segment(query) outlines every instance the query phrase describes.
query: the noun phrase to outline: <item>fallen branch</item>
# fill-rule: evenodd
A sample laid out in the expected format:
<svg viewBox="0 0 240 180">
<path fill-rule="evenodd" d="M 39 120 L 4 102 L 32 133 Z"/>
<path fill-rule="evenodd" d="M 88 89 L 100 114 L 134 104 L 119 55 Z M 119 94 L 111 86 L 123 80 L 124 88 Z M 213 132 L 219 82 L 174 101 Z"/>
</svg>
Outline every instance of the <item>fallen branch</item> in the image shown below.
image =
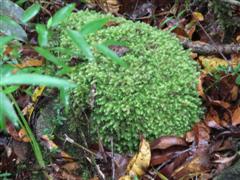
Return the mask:
<svg viewBox="0 0 240 180">
<path fill-rule="evenodd" d="M 203 55 L 210 54 L 219 54 L 220 51 L 221 53 L 225 54 L 240 53 L 240 44 L 230 44 L 214 45 L 206 43 L 200 42 L 196 42 L 189 40 L 185 38 L 181 38 L 180 40 L 182 45 L 185 47 L 183 48 L 189 48 L 193 50 L 191 51 L 200 54 L 205 54 Z"/>
</svg>

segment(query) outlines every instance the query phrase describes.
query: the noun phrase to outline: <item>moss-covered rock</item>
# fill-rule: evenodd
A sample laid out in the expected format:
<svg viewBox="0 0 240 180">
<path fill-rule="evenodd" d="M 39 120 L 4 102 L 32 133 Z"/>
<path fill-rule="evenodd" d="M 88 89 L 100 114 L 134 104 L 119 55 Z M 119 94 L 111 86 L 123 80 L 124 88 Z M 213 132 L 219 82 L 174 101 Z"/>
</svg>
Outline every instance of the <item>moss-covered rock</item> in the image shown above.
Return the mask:
<svg viewBox="0 0 240 180">
<path fill-rule="evenodd" d="M 196 88 L 198 75 L 196 63 L 190 59 L 188 52 L 184 51 L 176 37 L 172 34 L 157 29 L 143 23 L 129 21 L 122 18 L 116 18 L 110 15 L 105 15 L 94 12 L 85 11 L 81 11 L 72 15 L 63 25 L 60 35 L 60 41 L 61 47 L 70 48 L 78 51 L 78 49 L 67 36 L 66 29 L 73 29 L 80 30 L 83 25 L 98 18 L 110 17 L 114 25 L 110 25 L 105 27 L 93 34 L 88 35 L 86 38 L 90 45 L 98 44 L 107 40 L 124 41 L 129 51 L 120 58 L 129 65 L 127 68 L 118 65 L 94 49 L 92 49 L 96 58 L 95 62 L 83 62 L 76 66 L 71 75 L 72 80 L 76 82 L 78 86 L 72 93 L 71 111 L 69 120 L 78 119 L 80 124 L 81 119 L 80 115 L 84 109 L 94 102 L 94 107 L 89 118 L 91 123 L 90 130 L 93 138 L 97 139 L 97 133 L 107 145 L 111 136 L 114 140 L 114 144 L 118 151 L 127 151 L 136 149 L 139 141 L 139 135 L 142 134 L 149 140 L 157 137 L 161 135 L 181 135 L 185 132 L 190 129 L 192 124 L 198 120 L 201 113 L 200 102 Z"/>
</svg>

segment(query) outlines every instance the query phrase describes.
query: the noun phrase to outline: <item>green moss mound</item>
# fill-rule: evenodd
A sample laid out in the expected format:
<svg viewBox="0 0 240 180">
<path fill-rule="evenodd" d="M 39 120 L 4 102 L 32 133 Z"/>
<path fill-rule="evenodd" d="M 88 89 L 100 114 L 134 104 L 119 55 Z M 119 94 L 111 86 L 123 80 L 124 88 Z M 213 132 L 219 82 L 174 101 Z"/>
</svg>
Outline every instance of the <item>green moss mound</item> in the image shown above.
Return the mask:
<svg viewBox="0 0 240 180">
<path fill-rule="evenodd" d="M 71 74 L 71 79 L 79 85 L 72 94 L 72 101 L 71 106 L 72 112 L 69 119 L 80 119 L 80 113 L 94 101 L 94 105 L 90 119 L 91 124 L 90 131 L 93 137 L 97 139 L 97 133 L 102 139 L 107 146 L 109 143 L 109 138 L 113 137 L 115 147 L 117 151 L 129 151 L 137 149 L 139 140 L 139 135 L 142 134 L 149 140 L 153 139 L 162 135 L 181 135 L 191 128 L 192 124 L 196 122 L 199 118 L 201 111 L 200 105 L 201 103 L 196 90 L 198 75 L 196 63 L 190 59 L 188 52 L 184 51 L 178 40 L 171 34 L 157 29 L 143 23 L 129 21 L 122 18 L 117 18 L 110 15 L 105 15 L 94 12 L 85 11 L 81 11 L 73 14 L 63 26 L 60 38 L 61 46 L 78 50 L 78 49 L 69 39 L 65 31 L 67 28 L 72 29 L 80 30 L 83 25 L 98 18 L 111 17 L 111 20 L 115 25 L 105 27 L 93 34 L 91 34 L 86 38 L 90 45 L 98 44 L 107 40 L 112 40 L 125 42 L 128 52 L 120 58 L 130 66 L 126 68 L 114 63 L 109 59 L 94 49 L 92 49 L 96 58 L 95 62 L 89 63 L 86 61 L 79 64 Z"/>
</svg>

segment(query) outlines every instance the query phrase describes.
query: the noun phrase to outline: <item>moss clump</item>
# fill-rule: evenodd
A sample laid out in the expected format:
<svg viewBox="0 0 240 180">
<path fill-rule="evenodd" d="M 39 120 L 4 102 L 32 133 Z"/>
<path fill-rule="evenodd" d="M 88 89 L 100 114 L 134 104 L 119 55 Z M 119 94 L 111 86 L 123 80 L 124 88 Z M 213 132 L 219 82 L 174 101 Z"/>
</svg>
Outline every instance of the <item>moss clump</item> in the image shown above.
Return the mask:
<svg viewBox="0 0 240 180">
<path fill-rule="evenodd" d="M 76 82 L 78 86 L 72 94 L 72 98 L 71 109 L 73 110 L 70 119 L 74 119 L 78 118 L 84 108 L 88 107 L 90 102 L 94 99 L 94 107 L 90 116 L 92 138 L 97 134 L 101 136 L 106 145 L 109 144 L 109 138 L 113 136 L 115 148 L 119 151 L 127 151 L 135 150 L 139 141 L 139 134 L 143 134 L 146 138 L 151 139 L 155 138 L 161 135 L 180 135 L 190 129 L 192 124 L 198 120 L 201 112 L 200 101 L 196 88 L 199 73 L 197 71 L 196 63 L 189 58 L 189 53 L 183 50 L 177 39 L 170 33 L 164 32 L 143 23 L 129 21 L 124 19 L 87 11 L 81 11 L 72 15 L 68 21 L 64 23 L 60 37 L 60 41 L 61 47 L 75 49 L 78 51 L 77 47 L 70 41 L 65 31 L 67 28 L 80 30 L 83 25 L 98 18 L 111 17 L 111 21 L 117 22 L 119 25 L 105 27 L 94 34 L 90 34 L 86 39 L 92 45 L 100 43 L 107 40 L 124 41 L 128 50 L 126 54 L 120 58 L 130 66 L 128 68 L 122 67 L 114 63 L 109 59 L 93 49 L 96 61 L 91 63 L 85 62 L 78 65 L 71 74 L 72 80 Z M 91 89 L 96 92 L 93 99 Z"/>
</svg>

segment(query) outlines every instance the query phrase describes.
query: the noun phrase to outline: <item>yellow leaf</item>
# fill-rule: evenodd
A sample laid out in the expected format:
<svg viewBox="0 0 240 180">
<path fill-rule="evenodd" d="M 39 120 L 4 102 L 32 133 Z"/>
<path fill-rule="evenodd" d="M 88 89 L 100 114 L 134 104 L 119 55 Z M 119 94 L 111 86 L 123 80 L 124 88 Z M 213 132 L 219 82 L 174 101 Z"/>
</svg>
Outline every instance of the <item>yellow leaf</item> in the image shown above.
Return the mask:
<svg viewBox="0 0 240 180">
<path fill-rule="evenodd" d="M 131 177 L 136 176 L 140 177 L 145 174 L 145 172 L 149 166 L 150 164 L 151 155 L 150 146 L 148 142 L 143 138 L 142 139 L 139 148 L 139 152 L 132 158 L 127 167 L 127 169 L 126 173 L 131 176 Z"/>
<path fill-rule="evenodd" d="M 22 141 L 23 142 L 30 142 L 31 140 L 28 136 L 25 130 L 23 128 L 19 130 L 18 134 Z"/>
<path fill-rule="evenodd" d="M 203 21 L 204 20 L 204 16 L 199 12 L 193 12 L 193 14 L 192 14 L 194 19 L 197 21 Z"/>
<path fill-rule="evenodd" d="M 132 180 L 131 176 L 127 175 L 125 176 L 123 176 L 118 179 L 119 180 Z"/>
<path fill-rule="evenodd" d="M 213 56 L 199 56 L 199 60 L 201 63 L 203 67 L 205 72 L 207 73 L 211 73 L 216 71 L 219 66 L 226 66 L 224 67 L 228 66 L 228 62 L 223 59 Z"/>
<path fill-rule="evenodd" d="M 95 4 L 105 11 L 106 12 L 114 13 L 118 13 L 120 9 L 121 4 L 120 4 L 118 0 L 104 0 L 106 1 L 98 0 L 94 0 L 90 1 L 94 4 Z"/>
<path fill-rule="evenodd" d="M 34 92 L 32 96 L 32 100 L 35 104 L 39 98 L 42 94 L 45 89 L 45 86 L 39 86 L 41 87 L 37 87 L 34 91 Z"/>
</svg>

